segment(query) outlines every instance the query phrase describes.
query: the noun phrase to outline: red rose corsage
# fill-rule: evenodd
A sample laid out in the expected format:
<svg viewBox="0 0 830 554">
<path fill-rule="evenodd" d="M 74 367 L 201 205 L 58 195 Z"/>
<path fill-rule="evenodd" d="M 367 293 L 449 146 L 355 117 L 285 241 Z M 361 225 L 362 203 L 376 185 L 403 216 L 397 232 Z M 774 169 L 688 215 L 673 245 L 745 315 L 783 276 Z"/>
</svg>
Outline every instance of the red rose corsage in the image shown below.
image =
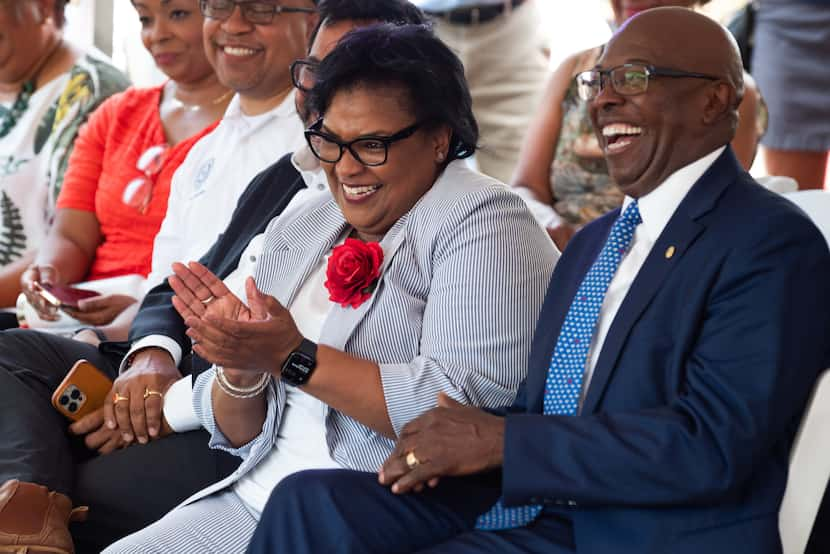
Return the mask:
<svg viewBox="0 0 830 554">
<path fill-rule="evenodd" d="M 325 285 L 329 292 L 329 299 L 345 307 L 357 308 L 371 296 L 377 285 L 383 260 L 383 250 L 377 242 L 364 242 L 357 239 L 347 238 L 344 243 L 334 248 L 328 261 Z"/>
</svg>

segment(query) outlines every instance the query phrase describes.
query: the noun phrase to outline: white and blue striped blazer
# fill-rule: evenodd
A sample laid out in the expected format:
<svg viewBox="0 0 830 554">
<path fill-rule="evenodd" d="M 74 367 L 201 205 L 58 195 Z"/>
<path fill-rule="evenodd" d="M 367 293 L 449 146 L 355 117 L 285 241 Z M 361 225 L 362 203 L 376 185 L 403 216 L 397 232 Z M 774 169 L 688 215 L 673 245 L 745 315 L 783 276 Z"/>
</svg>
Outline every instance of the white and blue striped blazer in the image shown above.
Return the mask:
<svg viewBox="0 0 830 554">
<path fill-rule="evenodd" d="M 356 309 L 332 304 L 318 342 L 378 362 L 389 416 L 396 434 L 409 421 L 435 405 L 439 390 L 461 402 L 486 407 L 510 405 L 526 372 L 531 339 L 558 253 L 544 230 L 534 220 L 522 200 L 497 181 L 468 169 L 463 161 L 452 162 L 428 192 L 390 230 L 381 242 L 384 254 L 381 276 L 373 296 Z M 271 222 L 265 234 L 263 251 L 257 263 L 256 280 L 259 288 L 288 306 L 308 276 L 349 227 L 332 196 L 320 194 L 289 209 Z M 204 427 L 212 434 L 211 445 L 244 457 L 244 461 L 231 476 L 192 497 L 186 503 L 227 486 L 255 467 L 274 446 L 286 397 L 284 383 L 274 378 L 268 393 L 268 410 L 261 434 L 242 448 L 232 448 L 215 425 L 211 405 L 212 372 L 203 372 L 194 385 L 194 408 Z M 330 409 L 326 419 L 328 448 L 333 459 L 346 468 L 375 472 L 391 451 L 395 442 L 336 410 Z"/>
</svg>

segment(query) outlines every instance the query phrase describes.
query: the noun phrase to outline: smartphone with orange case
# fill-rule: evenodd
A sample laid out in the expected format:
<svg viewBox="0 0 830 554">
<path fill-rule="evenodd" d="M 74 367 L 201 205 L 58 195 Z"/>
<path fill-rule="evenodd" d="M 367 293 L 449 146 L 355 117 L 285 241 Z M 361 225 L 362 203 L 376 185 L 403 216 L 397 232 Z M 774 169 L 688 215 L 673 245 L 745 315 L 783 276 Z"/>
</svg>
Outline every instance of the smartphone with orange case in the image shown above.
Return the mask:
<svg viewBox="0 0 830 554">
<path fill-rule="evenodd" d="M 76 421 L 103 406 L 113 384 L 112 380 L 87 360 L 78 360 L 52 395 L 52 403 L 56 410 L 71 420 Z"/>
</svg>

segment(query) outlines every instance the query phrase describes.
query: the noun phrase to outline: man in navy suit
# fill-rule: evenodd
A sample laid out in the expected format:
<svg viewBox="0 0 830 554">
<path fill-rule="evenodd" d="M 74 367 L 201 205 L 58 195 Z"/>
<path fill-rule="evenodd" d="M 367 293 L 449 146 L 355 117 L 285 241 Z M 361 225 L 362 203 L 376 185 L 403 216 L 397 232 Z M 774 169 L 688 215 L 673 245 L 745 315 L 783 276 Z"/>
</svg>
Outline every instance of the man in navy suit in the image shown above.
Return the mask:
<svg viewBox="0 0 830 554">
<path fill-rule="evenodd" d="M 740 60 L 735 43 L 718 24 L 689 10 L 662 7 L 635 16 L 613 37 L 595 69 L 578 77 L 612 176 L 626 195 L 624 207 L 592 223 L 574 237 L 555 270 L 534 338 L 527 379 L 512 407 L 492 414 L 439 397 L 439 407 L 415 419 L 401 431 L 396 449 L 379 472 L 380 487 L 374 475 L 343 472 L 309 472 L 285 480 L 273 493 L 252 546 L 252 552 L 493 552 L 662 553 L 781 552 L 777 515 L 786 483 L 789 450 L 813 383 L 830 360 L 830 253 L 819 231 L 796 206 L 759 186 L 739 165 L 728 145 L 734 133 L 743 86 Z M 497 499 L 504 508 L 487 512 Z"/>
</svg>

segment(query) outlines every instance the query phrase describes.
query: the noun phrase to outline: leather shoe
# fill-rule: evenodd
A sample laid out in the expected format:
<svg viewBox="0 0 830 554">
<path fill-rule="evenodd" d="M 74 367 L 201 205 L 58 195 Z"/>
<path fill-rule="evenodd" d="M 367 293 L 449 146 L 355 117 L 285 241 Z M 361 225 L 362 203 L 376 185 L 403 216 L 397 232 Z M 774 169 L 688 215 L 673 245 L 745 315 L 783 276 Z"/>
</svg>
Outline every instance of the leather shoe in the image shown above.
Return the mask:
<svg viewBox="0 0 830 554">
<path fill-rule="evenodd" d="M 68 528 L 69 523 L 86 519 L 88 507 L 72 508 L 72 502 L 66 495 L 49 491 L 45 486 L 10 479 L 0 486 L 0 553 L 29 554 L 75 554 L 72 538 Z"/>
</svg>

